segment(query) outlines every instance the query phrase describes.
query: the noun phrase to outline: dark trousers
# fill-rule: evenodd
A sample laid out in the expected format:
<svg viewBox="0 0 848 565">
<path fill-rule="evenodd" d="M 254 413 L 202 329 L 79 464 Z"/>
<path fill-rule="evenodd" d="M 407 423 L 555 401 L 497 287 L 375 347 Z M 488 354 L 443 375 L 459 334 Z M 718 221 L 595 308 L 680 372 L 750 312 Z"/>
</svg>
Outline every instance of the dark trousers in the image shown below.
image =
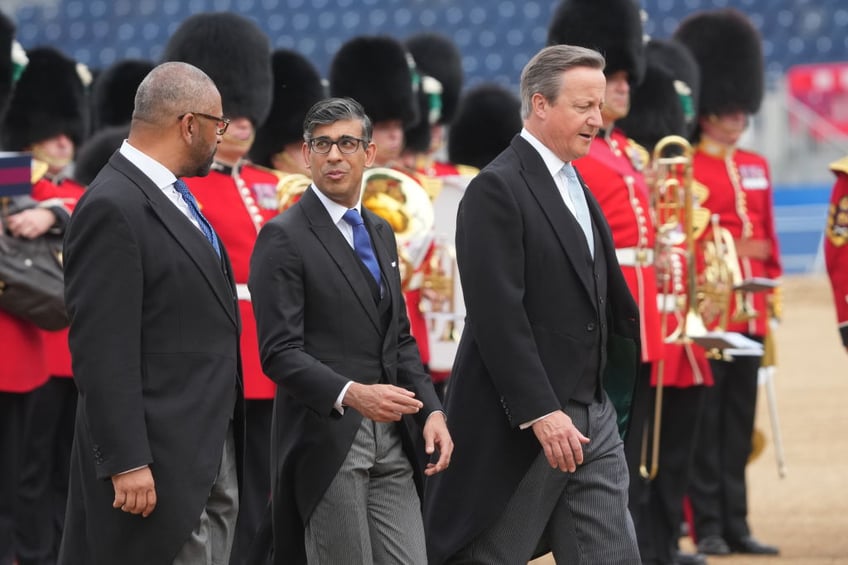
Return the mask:
<svg viewBox="0 0 848 565">
<path fill-rule="evenodd" d="M 741 356 L 731 361 L 710 361 L 715 385 L 705 391 L 704 409 L 697 441 L 689 495 L 694 516 L 695 534 L 697 539 L 717 534 L 732 542 L 750 534 L 747 518 L 747 495 L 745 469 L 750 452 L 754 425 L 760 357 Z"/>
<path fill-rule="evenodd" d="M 16 545 L 17 515 L 19 505 L 17 500 L 18 484 L 23 453 L 26 418 L 28 407 L 32 399 L 32 393 L 22 393 L 0 392 L 0 457 L 2 461 L 0 465 L 0 565 L 11 565 L 14 561 L 17 549 Z"/>
<path fill-rule="evenodd" d="M 54 377 L 34 392 L 26 414 L 26 444 L 24 448 L 18 488 L 18 559 L 20 565 L 50 565 L 56 562 L 63 528 L 68 491 L 70 456 L 73 439 L 77 392 L 73 379 Z"/>
<path fill-rule="evenodd" d="M 695 451 L 695 440 L 698 431 L 706 387 L 694 386 L 689 388 L 666 387 L 663 391 L 663 406 L 661 426 L 658 474 L 647 484 L 645 501 L 634 511 L 638 516 L 637 536 L 641 549 L 643 545 L 652 548 L 652 557 L 643 556 L 643 563 L 672 564 L 678 545 L 683 502 L 689 482 Z"/>
<path fill-rule="evenodd" d="M 654 415 L 655 397 L 655 388 L 651 387 L 651 377 L 652 365 L 648 363 L 642 363 L 637 380 L 631 412 L 631 417 L 629 430 L 624 443 L 624 449 L 629 475 L 628 504 L 637 534 L 640 554 L 645 562 L 653 559 L 654 549 L 650 543 L 650 539 L 639 535 L 640 530 L 645 526 L 639 523 L 648 518 L 641 509 L 646 506 L 649 487 L 648 483 L 640 474 L 641 446 L 644 434 L 650 434 Z"/>
<path fill-rule="evenodd" d="M 270 495 L 270 478 L 271 474 L 270 453 L 270 443 L 273 403 L 273 399 L 248 399 L 245 403 L 245 416 L 246 438 L 244 453 L 244 475 L 241 487 L 241 501 L 230 565 L 241 565 L 246 562 L 249 550 L 268 506 Z"/>
</svg>

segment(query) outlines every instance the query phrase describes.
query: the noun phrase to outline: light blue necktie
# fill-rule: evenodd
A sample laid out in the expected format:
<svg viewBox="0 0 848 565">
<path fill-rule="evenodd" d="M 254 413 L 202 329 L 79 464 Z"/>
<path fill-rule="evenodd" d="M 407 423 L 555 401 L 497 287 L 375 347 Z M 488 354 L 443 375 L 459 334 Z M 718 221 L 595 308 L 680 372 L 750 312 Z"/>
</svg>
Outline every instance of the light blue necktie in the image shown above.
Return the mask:
<svg viewBox="0 0 848 565">
<path fill-rule="evenodd" d="M 217 236 L 211 226 L 202 214 L 195 199 L 189 190 L 185 182 L 178 178 L 174 183 L 174 187 L 186 203 L 192 216 L 197 222 L 204 235 L 213 247 L 219 258 L 221 255 L 219 243 Z"/>
<path fill-rule="evenodd" d="M 374 252 L 370 236 L 364 224 L 364 220 L 356 209 L 350 209 L 343 215 L 343 219 L 352 227 L 353 234 L 354 250 L 372 275 L 379 287 L 381 283 L 381 274 L 379 265 Z"/>
<path fill-rule="evenodd" d="M 566 163 L 562 168 L 562 172 L 567 190 L 575 209 L 575 216 L 583 231 L 588 245 L 591 256 L 594 258 L 594 240 L 591 219 L 585 195 L 572 163 Z"/>
</svg>

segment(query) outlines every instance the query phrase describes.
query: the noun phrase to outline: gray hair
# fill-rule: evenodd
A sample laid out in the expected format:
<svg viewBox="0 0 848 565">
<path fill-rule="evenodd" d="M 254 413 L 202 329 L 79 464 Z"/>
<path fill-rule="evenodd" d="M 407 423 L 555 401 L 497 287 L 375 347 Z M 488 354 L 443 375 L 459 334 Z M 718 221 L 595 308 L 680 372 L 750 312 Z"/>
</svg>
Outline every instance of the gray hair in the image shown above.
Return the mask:
<svg viewBox="0 0 848 565">
<path fill-rule="evenodd" d="M 218 92 L 213 80 L 204 72 L 191 64 L 181 62 L 168 62 L 156 66 L 143 80 L 139 86 L 135 98 L 132 119 L 160 125 L 166 120 L 194 110 L 191 105 L 208 99 L 213 92 Z"/>
<path fill-rule="evenodd" d="M 557 98 L 562 85 L 562 73 L 576 67 L 586 67 L 603 70 L 605 66 L 605 58 L 599 53 L 591 49 L 577 46 L 560 44 L 546 47 L 536 54 L 523 69 L 520 79 L 521 115 L 524 120 L 531 114 L 533 94 L 540 93 L 548 102 L 554 102 Z"/>
<path fill-rule="evenodd" d="M 372 135 L 372 123 L 361 104 L 351 98 L 327 98 L 314 104 L 306 114 L 303 125 L 303 137 L 305 141 L 309 141 L 317 127 L 331 124 L 344 120 L 359 120 L 362 124 L 362 136 L 366 141 L 370 142 Z"/>
</svg>

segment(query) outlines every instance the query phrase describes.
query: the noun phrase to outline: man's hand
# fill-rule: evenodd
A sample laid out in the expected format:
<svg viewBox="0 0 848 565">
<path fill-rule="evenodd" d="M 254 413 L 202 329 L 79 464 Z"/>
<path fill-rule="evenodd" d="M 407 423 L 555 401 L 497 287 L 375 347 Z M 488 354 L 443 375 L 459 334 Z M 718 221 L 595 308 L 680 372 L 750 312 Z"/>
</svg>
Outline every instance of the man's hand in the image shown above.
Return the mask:
<svg viewBox="0 0 848 565">
<path fill-rule="evenodd" d="M 425 441 L 425 451 L 428 455 L 432 455 L 438 447 L 439 457 L 436 463 L 427 463 L 424 473 L 426 476 L 431 476 L 446 469 L 449 464 L 454 445 L 446 424 L 445 416 L 443 412 L 434 412 L 428 416 L 423 431 L 423 437 Z"/>
<path fill-rule="evenodd" d="M 123 511 L 133 514 L 140 514 L 146 518 L 153 512 L 157 502 L 153 476 L 149 466 L 111 477 L 115 493 L 115 498 L 113 502 L 113 508 L 119 508 Z"/>
<path fill-rule="evenodd" d="M 413 392 L 390 384 L 377 384 L 369 385 L 353 382 L 346 392 L 343 401 L 343 405 L 352 407 L 361 413 L 365 417 L 377 422 L 390 422 L 399 421 L 404 414 L 415 414 L 423 407 L 423 403 L 416 399 Z"/>
<path fill-rule="evenodd" d="M 589 438 L 585 437 L 574 425 L 570 417 L 562 411 L 557 411 L 534 423 L 532 428 L 537 438 L 543 447 L 545 455 L 552 468 L 557 468 L 562 471 L 574 472 L 579 464 L 583 463 L 583 454 L 582 445 L 590 442 Z"/>
<path fill-rule="evenodd" d="M 28 239 L 34 239 L 46 233 L 56 222 L 56 218 L 51 210 L 43 208 L 32 208 L 10 216 L 6 220 L 6 225 L 13 236 Z"/>
</svg>

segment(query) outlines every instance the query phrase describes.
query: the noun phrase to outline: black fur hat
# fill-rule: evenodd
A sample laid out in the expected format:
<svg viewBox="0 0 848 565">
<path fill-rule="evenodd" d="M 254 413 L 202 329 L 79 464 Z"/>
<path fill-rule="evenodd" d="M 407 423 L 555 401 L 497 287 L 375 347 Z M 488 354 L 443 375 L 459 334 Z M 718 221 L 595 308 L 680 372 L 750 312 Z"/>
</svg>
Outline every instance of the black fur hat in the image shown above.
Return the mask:
<svg viewBox="0 0 848 565">
<path fill-rule="evenodd" d="M 642 81 L 645 69 L 643 32 L 639 8 L 633 0 L 563 0 L 556 9 L 549 25 L 548 34 L 548 45 L 565 44 L 580 46 L 597 50 L 606 58 L 605 74 L 610 74 L 623 70 L 628 73 L 630 83 L 635 85 Z"/>
<path fill-rule="evenodd" d="M 331 97 L 351 97 L 363 106 L 366 113 L 374 123 L 390 120 L 401 120 L 406 128 L 415 124 L 419 118 L 417 98 L 418 84 L 413 85 L 413 75 L 419 80 L 414 64 L 401 43 L 389 36 L 360 36 L 352 39 L 341 46 L 331 62 L 329 78 Z"/>
<path fill-rule="evenodd" d="M 482 168 L 509 146 L 512 139 L 522 129 L 521 102 L 514 93 L 502 86 L 495 84 L 483 84 L 469 90 L 461 97 L 456 114 L 448 134 L 448 154 L 450 162 Z"/>
<path fill-rule="evenodd" d="M 195 14 L 184 20 L 165 46 L 163 61 L 180 61 L 189 63 L 203 70 L 215 83 L 222 97 L 224 114 L 229 118 L 247 117 L 255 127 L 264 122 L 270 109 L 272 93 L 271 49 L 269 38 L 253 21 L 234 13 L 219 12 Z"/>
<path fill-rule="evenodd" d="M 450 122 L 455 114 L 463 82 L 463 70 L 460 52 L 452 40 L 442 34 L 429 32 L 422 32 L 409 37 L 405 42 L 406 47 L 414 59 L 417 67 L 421 74 L 430 76 L 438 80 L 442 87 L 441 100 L 441 113 L 438 123 L 445 124 Z"/>
<path fill-rule="evenodd" d="M 14 68 L 11 56 L 13 40 L 14 42 L 16 28 L 14 23 L 0 10 L 0 116 L 2 116 L 11 94 L 14 82 L 13 78 Z"/>
<path fill-rule="evenodd" d="M 83 81 L 83 75 L 79 72 L 77 63 L 52 47 L 39 47 L 26 52 L 29 61 L 16 85 L 0 130 L 3 148 L 12 151 L 21 151 L 33 144 L 64 133 L 78 146 L 85 140 L 88 121 L 87 85 Z"/>
<path fill-rule="evenodd" d="M 115 63 L 98 74 L 92 85 L 92 116 L 93 132 L 105 127 L 130 123 L 134 106 L 135 94 L 140 83 L 155 66 L 151 61 L 136 59 L 125 59 Z"/>
<path fill-rule="evenodd" d="M 85 186 L 91 183 L 110 158 L 120 147 L 124 139 L 129 137 L 129 123 L 102 128 L 91 136 L 79 149 L 76 156 L 73 176 L 76 181 Z"/>
<path fill-rule="evenodd" d="M 698 67 L 692 55 L 684 45 L 674 40 L 652 40 L 646 45 L 646 72 L 644 81 L 631 92 L 631 104 L 630 111 L 626 117 L 616 123 L 625 133 L 649 150 L 663 137 L 674 134 L 689 137 L 693 132 L 697 123 L 695 95 L 700 81 Z"/>
<path fill-rule="evenodd" d="M 300 54 L 291 50 L 281 49 L 275 51 L 272 55 L 273 87 L 273 98 L 270 112 L 264 123 L 257 128 L 255 140 L 250 150 L 250 156 L 254 163 L 267 167 L 272 167 L 271 156 L 282 150 L 287 144 L 303 139 L 303 121 L 308 110 L 317 102 L 326 96 L 320 75 L 312 63 Z"/>
<path fill-rule="evenodd" d="M 733 8 L 695 13 L 683 20 L 673 37 L 688 47 L 699 65 L 701 76 L 698 115 L 721 114 L 738 111 L 753 114 L 758 111 L 764 94 L 764 63 L 760 36 L 744 14 Z"/>
</svg>

